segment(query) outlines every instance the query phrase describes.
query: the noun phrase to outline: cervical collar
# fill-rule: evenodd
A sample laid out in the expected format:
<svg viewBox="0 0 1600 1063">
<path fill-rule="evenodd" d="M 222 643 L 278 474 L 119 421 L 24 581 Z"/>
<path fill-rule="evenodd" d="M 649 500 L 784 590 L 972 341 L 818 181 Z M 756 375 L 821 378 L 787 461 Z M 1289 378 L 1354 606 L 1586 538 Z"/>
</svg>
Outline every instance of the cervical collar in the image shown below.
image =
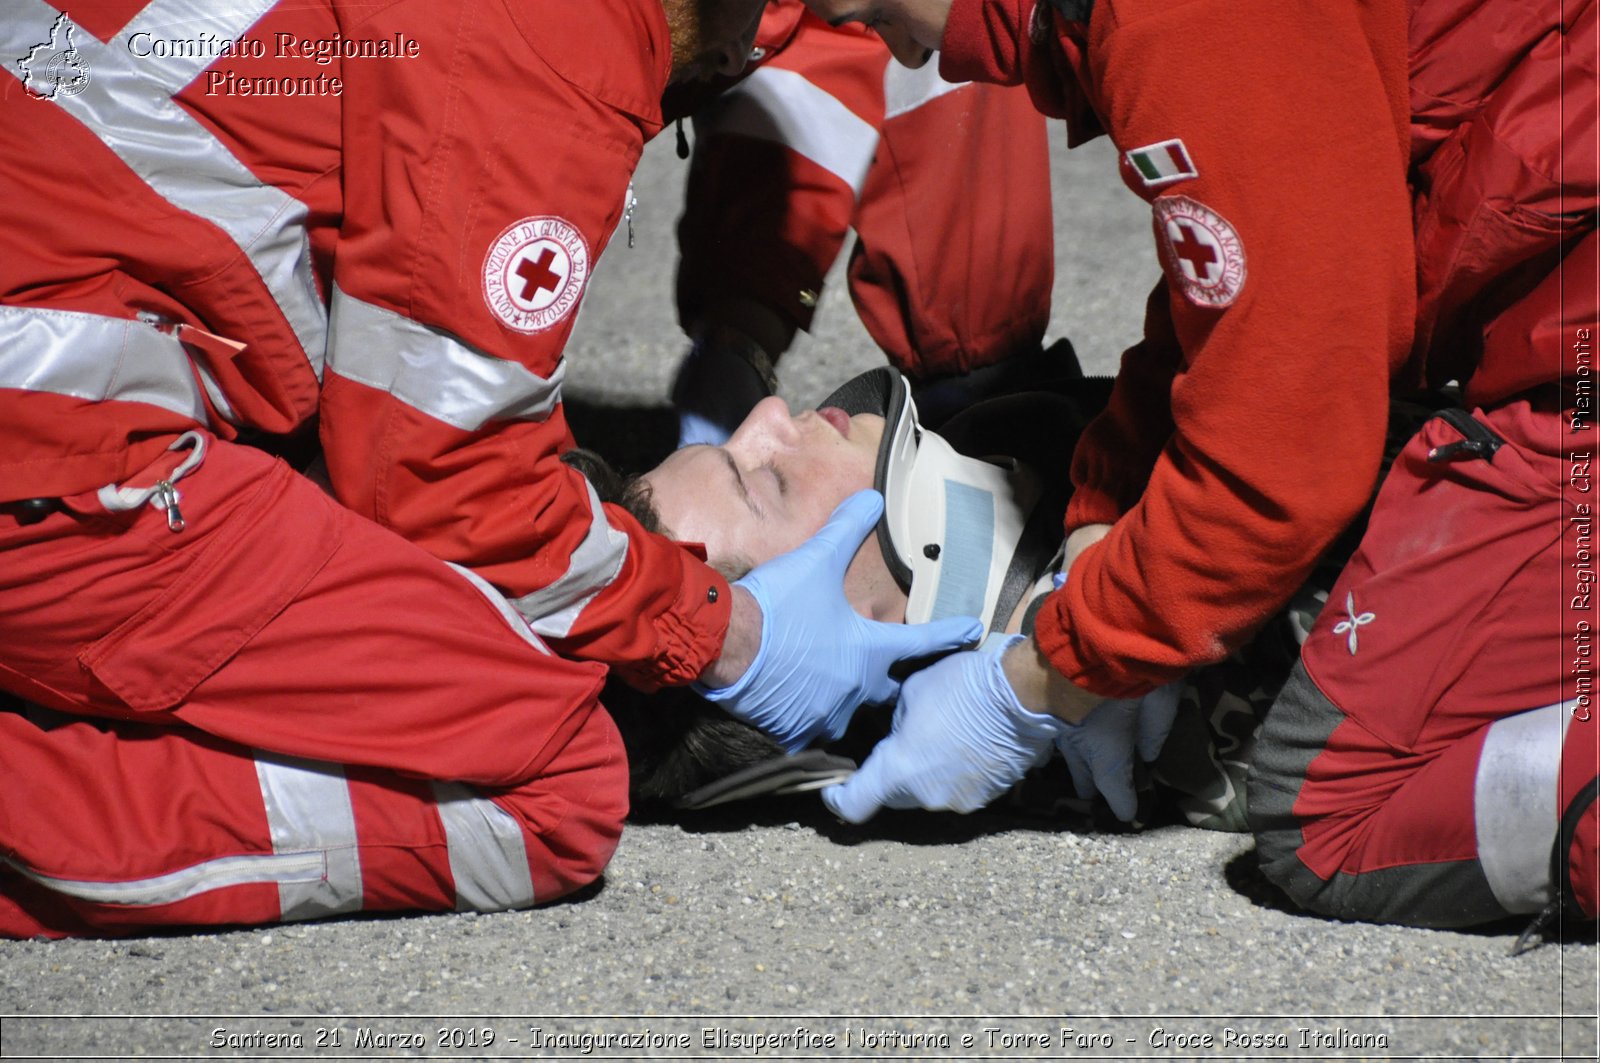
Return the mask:
<svg viewBox="0 0 1600 1063">
<path fill-rule="evenodd" d="M 984 634 L 1001 627 L 1050 554 L 1037 558 L 1036 535 L 1023 535 L 1042 492 L 1036 474 L 1010 458 L 977 459 L 958 454 L 940 435 L 920 428 L 910 390 L 900 372 L 888 367 L 871 370 L 844 384 L 818 406 L 835 406 L 850 414 L 878 413 L 887 421 L 876 461 L 875 486 L 885 497 L 885 511 L 876 532 L 889 571 L 908 594 L 907 623 L 918 623 L 950 616 L 976 616 L 984 623 Z M 1053 544 L 1060 542 L 1060 525 L 1053 521 Z"/>
</svg>

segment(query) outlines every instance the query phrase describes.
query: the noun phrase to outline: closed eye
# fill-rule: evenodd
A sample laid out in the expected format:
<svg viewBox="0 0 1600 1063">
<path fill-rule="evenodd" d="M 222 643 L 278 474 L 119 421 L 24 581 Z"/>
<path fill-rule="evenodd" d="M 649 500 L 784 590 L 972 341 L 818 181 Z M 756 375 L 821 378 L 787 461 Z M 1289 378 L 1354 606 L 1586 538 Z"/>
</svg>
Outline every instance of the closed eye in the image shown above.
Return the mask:
<svg viewBox="0 0 1600 1063">
<path fill-rule="evenodd" d="M 733 480 L 736 491 L 742 502 L 756 517 L 761 518 L 765 515 L 750 493 L 743 474 L 733 456 L 725 449 L 719 447 L 713 448 L 723 460 Z"/>
</svg>

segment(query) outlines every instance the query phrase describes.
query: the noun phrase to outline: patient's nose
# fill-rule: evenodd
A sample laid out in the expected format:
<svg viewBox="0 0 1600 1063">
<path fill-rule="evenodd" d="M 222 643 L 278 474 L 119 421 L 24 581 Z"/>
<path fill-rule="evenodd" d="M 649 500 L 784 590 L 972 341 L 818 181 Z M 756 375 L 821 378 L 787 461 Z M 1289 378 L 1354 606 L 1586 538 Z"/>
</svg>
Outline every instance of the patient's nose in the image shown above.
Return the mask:
<svg viewBox="0 0 1600 1063">
<path fill-rule="evenodd" d="M 770 396 L 757 403 L 727 443 L 727 449 L 739 457 L 762 459 L 773 447 L 788 445 L 798 438 L 799 433 L 786 402 L 778 396 Z"/>
</svg>

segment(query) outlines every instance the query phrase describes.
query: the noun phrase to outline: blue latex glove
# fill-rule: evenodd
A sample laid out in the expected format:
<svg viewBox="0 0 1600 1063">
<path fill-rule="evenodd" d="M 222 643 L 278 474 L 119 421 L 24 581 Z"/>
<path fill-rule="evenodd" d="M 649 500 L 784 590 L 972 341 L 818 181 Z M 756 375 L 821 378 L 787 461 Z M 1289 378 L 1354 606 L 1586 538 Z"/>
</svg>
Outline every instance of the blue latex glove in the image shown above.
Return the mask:
<svg viewBox="0 0 1600 1063">
<path fill-rule="evenodd" d="M 825 804 L 837 815 L 850 822 L 862 823 L 884 807 L 969 812 L 983 807 L 1017 783 L 1030 768 L 1047 758 L 1060 734 L 1068 725 L 1055 717 L 1031 713 L 1020 705 L 1000 665 L 1003 650 L 1024 638 L 1020 635 L 993 641 L 982 650 L 955 654 L 910 677 L 905 683 L 889 736 L 879 743 L 851 779 L 821 791 Z"/>
<path fill-rule="evenodd" d="M 1138 809 L 1133 774 L 1135 750 L 1145 763 L 1156 759 L 1173 725 L 1182 685 L 1176 681 L 1137 699 L 1108 699 L 1095 706 L 1080 725 L 1066 725 L 1056 743 L 1068 765 L 1078 797 L 1088 799 L 1100 791 L 1119 820 L 1132 823 Z"/>
<path fill-rule="evenodd" d="M 842 589 L 845 570 L 882 513 L 883 499 L 876 491 L 864 490 L 845 500 L 816 535 L 792 551 L 760 565 L 734 584 L 750 591 L 762 613 L 762 628 L 758 652 L 744 675 L 731 686 L 712 690 L 696 684 L 697 691 L 735 716 L 765 731 L 792 753 L 820 738 L 835 739 L 841 736 L 860 704 L 893 701 L 901 685 L 887 673 L 897 661 L 943 652 L 973 642 L 982 631 L 974 618 L 954 617 L 919 625 L 890 624 L 863 619 L 849 604 Z"/>
</svg>

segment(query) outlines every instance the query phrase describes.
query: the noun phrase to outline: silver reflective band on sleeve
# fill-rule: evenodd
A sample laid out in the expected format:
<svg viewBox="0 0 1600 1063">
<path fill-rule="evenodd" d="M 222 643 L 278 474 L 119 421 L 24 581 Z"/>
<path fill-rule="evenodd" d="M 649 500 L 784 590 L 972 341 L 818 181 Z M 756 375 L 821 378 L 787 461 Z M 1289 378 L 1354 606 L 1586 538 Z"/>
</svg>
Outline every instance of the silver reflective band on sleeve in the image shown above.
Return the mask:
<svg viewBox="0 0 1600 1063">
<path fill-rule="evenodd" d="M 914 110 L 932 100 L 966 86 L 970 82 L 956 83 L 946 81 L 939 73 L 938 55 L 936 54 L 922 67 L 911 69 L 895 61 L 888 63 L 884 75 L 886 121 Z"/>
<path fill-rule="evenodd" d="M 1552 850 L 1558 827 L 1557 789 L 1565 730 L 1571 719 L 1571 703 L 1553 705 L 1503 718 L 1490 725 L 1479 760 L 1474 789 L 1478 859 L 1495 897 L 1510 913 L 1533 913 L 1544 907 L 1553 897 L 1550 876 Z"/>
<path fill-rule="evenodd" d="M 455 884 L 457 911 L 499 911 L 530 907 L 535 900 L 525 844 L 518 822 L 501 808 L 462 784 L 434 782 L 432 786 L 440 819 L 446 834 L 450 867 Z"/>
<path fill-rule="evenodd" d="M 766 65 L 723 94 L 694 121 L 700 135 L 733 134 L 783 144 L 839 177 L 859 196 L 878 143 L 878 130 L 845 107 L 843 103 L 795 72 Z"/>
<path fill-rule="evenodd" d="M 79 92 L 54 94 L 51 101 L 78 120 L 154 191 L 177 208 L 217 225 L 249 259 L 295 334 L 313 370 L 320 377 L 326 338 L 326 315 L 314 284 L 305 207 L 299 200 L 255 177 L 215 136 L 171 98 L 215 59 L 211 56 L 138 58 L 129 43 L 139 33 L 190 39 L 208 31 L 223 40 L 239 38 L 273 5 L 274 0 L 203 3 L 198 0 L 155 0 L 115 36 L 103 44 L 81 27 L 74 27 L 72 41 L 91 73 Z M 18 59 L 49 39 L 60 10 L 40 0 L 0 0 L 0 66 L 16 78 Z"/>
<path fill-rule="evenodd" d="M 551 651 L 532 630 L 528 622 L 496 588 L 472 570 L 457 564 L 447 562 L 448 566 L 474 587 L 496 610 L 510 629 L 531 646 L 543 654 L 551 655 Z"/>
<path fill-rule="evenodd" d="M 318 860 L 323 872 L 319 878 L 278 879 L 281 915 L 286 922 L 361 910 L 363 903 L 363 888 L 357 835 L 348 784 L 339 765 L 255 752 L 257 773 L 275 854 L 282 858 L 299 857 Z"/>
<path fill-rule="evenodd" d="M 493 420 L 544 420 L 559 402 L 565 367 L 564 360 L 549 379 L 540 377 L 518 363 L 479 352 L 449 334 L 348 295 L 336 286 L 333 294 L 329 367 L 341 376 L 393 396 L 402 403 L 464 431 L 476 431 Z"/>
<path fill-rule="evenodd" d="M 616 578 L 627 558 L 628 540 L 626 535 L 608 524 L 602 503 L 591 485 L 586 483 L 590 513 L 590 524 L 584 540 L 569 558 L 566 572 L 558 579 L 545 587 L 513 600 L 512 604 L 537 633 L 548 638 L 562 638 L 568 635 L 582 610 L 596 595 Z"/>
<path fill-rule="evenodd" d="M 203 425 L 208 421 L 203 395 L 188 353 L 177 338 L 139 321 L 79 312 L 0 306 L 0 387 L 43 392 L 94 401 L 109 400 L 146 403 L 179 414 Z"/>
</svg>

